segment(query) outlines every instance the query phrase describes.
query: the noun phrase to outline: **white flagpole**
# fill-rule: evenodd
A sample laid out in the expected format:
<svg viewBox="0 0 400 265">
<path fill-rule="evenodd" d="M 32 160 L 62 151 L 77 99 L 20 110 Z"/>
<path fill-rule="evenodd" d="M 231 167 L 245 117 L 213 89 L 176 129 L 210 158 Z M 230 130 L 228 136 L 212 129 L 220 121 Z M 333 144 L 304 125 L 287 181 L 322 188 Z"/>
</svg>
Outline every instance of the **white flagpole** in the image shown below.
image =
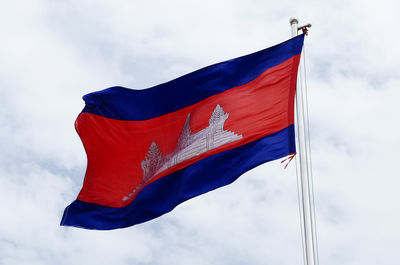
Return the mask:
<svg viewBox="0 0 400 265">
<path fill-rule="evenodd" d="M 304 265 L 318 265 L 317 246 L 315 224 L 314 204 L 310 158 L 309 144 L 307 144 L 306 129 L 308 118 L 307 106 L 305 106 L 306 93 L 302 84 L 301 76 L 302 72 L 302 67 L 300 62 L 297 82 L 296 97 L 296 141 L 297 149 L 296 164 L 298 175 L 299 196 L 300 214 L 303 245 Z M 291 18 L 290 21 L 292 37 L 298 36 L 298 20 L 295 18 Z M 312 25 L 307 25 L 306 28 Z"/>
</svg>

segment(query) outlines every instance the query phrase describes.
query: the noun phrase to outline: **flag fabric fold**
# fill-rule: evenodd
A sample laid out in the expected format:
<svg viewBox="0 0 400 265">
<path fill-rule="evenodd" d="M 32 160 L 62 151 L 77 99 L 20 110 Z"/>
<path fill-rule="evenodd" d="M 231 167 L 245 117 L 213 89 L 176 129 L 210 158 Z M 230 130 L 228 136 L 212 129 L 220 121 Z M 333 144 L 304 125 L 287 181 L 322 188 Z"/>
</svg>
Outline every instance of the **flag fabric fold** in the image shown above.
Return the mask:
<svg viewBox="0 0 400 265">
<path fill-rule="evenodd" d="M 60 225 L 103 230 L 122 228 L 144 222 L 165 214 L 184 201 L 235 181 L 243 173 L 263 163 L 280 158 L 295 152 L 294 129 L 294 100 L 298 67 L 304 36 L 300 35 L 285 42 L 252 54 L 209 66 L 166 83 L 143 90 L 136 90 L 120 87 L 114 87 L 84 95 L 85 107 L 76 120 L 75 127 L 83 143 L 88 160 L 83 186 L 76 200 L 65 209 Z"/>
</svg>

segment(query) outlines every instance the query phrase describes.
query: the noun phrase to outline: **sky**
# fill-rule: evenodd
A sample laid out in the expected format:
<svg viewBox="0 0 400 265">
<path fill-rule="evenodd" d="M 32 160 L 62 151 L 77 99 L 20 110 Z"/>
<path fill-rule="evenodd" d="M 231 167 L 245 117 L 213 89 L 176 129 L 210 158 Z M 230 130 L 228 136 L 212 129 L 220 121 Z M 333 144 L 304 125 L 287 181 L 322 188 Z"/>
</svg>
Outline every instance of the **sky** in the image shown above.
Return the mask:
<svg viewBox="0 0 400 265">
<path fill-rule="evenodd" d="M 400 56 L 397 13 L 400 8 L 400 2 L 361 0 L 339 1 L 218 1 L 214 0 L 192 1 L 104 1 L 1 0 L 0 16 L 0 265 L 35 264 L 175 264 L 255 264 L 294 265 L 303 263 L 295 166 L 293 162 L 285 170 L 279 160 L 268 163 L 249 171 L 232 184 L 187 201 L 168 214 L 149 222 L 128 228 L 109 231 L 94 231 L 58 226 L 64 209 L 75 199 L 81 187 L 86 167 L 86 155 L 74 128 L 74 121 L 84 106 L 82 95 L 116 85 L 139 89 L 151 87 L 208 65 L 250 53 L 277 44 L 290 38 L 289 17 L 298 17 L 300 24 L 313 23 L 310 33 L 306 38 L 305 48 L 319 259 L 321 265 L 350 265 L 400 264 L 398 252 L 400 243 L 400 214 L 399 175 L 397 171 L 400 127 L 397 104 L 400 93 Z"/>
</svg>

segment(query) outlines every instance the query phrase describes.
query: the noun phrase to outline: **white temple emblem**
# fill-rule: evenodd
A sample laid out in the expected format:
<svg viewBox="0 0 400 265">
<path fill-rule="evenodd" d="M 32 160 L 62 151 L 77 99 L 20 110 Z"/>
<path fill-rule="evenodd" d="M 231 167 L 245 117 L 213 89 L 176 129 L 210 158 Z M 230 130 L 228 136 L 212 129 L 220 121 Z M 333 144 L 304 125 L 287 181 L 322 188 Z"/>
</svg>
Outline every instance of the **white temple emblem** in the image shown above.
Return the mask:
<svg viewBox="0 0 400 265">
<path fill-rule="evenodd" d="M 188 115 L 185 122 L 180 136 L 177 143 L 175 150 L 171 153 L 164 156 L 160 150 L 157 144 L 153 141 L 150 146 L 147 154 L 141 164 L 143 172 L 142 182 L 127 196 L 124 196 L 122 200 L 125 201 L 131 198 L 154 176 L 169 168 L 189 159 L 216 148 L 243 138 L 243 136 L 230 131 L 224 130 L 224 122 L 229 118 L 229 113 L 225 113 L 221 106 L 218 104 L 214 110 L 209 120 L 209 126 L 197 133 L 192 134 L 190 126 L 190 112 Z"/>
</svg>

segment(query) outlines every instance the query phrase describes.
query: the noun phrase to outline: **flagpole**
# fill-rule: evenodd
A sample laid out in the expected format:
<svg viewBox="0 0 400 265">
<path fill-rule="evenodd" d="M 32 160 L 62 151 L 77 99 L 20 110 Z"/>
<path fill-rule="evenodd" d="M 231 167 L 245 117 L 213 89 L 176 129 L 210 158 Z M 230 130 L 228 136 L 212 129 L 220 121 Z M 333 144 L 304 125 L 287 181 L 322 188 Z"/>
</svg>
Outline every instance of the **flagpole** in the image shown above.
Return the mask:
<svg viewBox="0 0 400 265">
<path fill-rule="evenodd" d="M 298 185 L 300 213 L 303 246 L 304 264 L 307 265 L 318 265 L 317 245 L 315 225 L 314 203 L 310 160 L 309 153 L 310 155 L 309 144 L 307 144 L 306 129 L 308 118 L 307 106 L 305 106 L 306 94 L 302 85 L 301 75 L 302 71 L 302 67 L 300 63 L 299 68 L 296 92 L 296 141 L 297 149 L 296 164 L 298 175 Z M 297 36 L 300 28 L 309 27 L 312 25 L 308 25 L 298 28 L 298 20 L 295 18 L 291 18 L 290 21 L 292 38 L 293 37 Z"/>
</svg>

